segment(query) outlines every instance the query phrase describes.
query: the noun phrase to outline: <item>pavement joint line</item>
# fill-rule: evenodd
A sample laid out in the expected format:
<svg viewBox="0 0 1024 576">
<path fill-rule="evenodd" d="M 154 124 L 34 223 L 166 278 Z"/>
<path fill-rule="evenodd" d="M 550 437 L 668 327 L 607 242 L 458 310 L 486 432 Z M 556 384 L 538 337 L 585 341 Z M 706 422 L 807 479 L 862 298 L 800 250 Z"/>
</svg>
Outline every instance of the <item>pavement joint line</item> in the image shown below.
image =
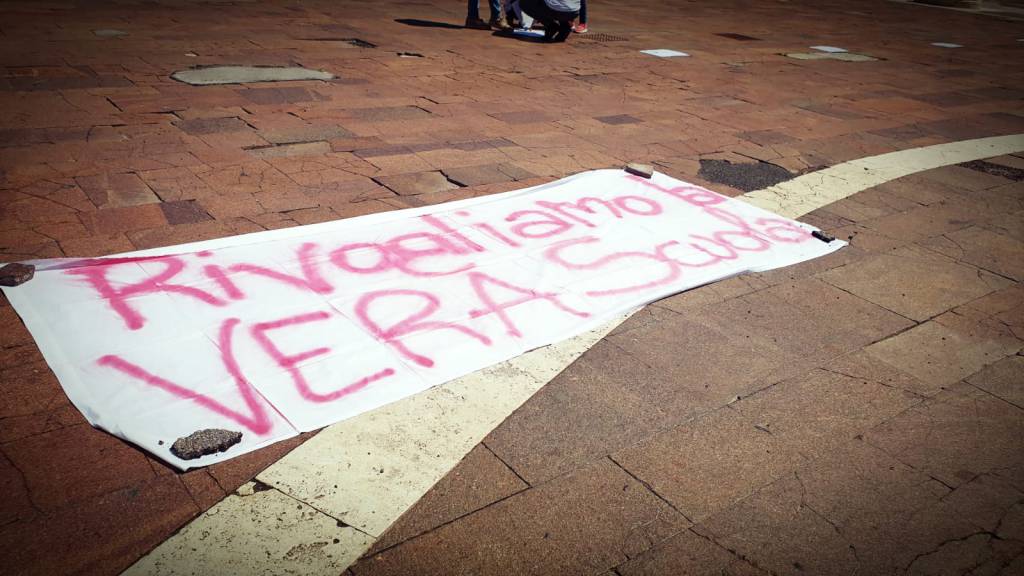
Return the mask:
<svg viewBox="0 0 1024 576">
<path fill-rule="evenodd" d="M 232 493 L 123 572 L 127 575 L 189 574 L 220 574 L 224 565 L 248 566 L 250 574 L 279 574 L 286 565 L 289 573 L 318 573 L 340 567 L 342 571 L 361 557 L 398 517 L 408 510 L 513 411 L 586 351 L 633 314 L 635 310 L 585 334 L 531 352 L 328 427 L 257 475 L 256 480 L 275 489 L 242 497 Z M 927 146 L 853 160 L 739 196 L 740 200 L 794 219 L 872 187 L 919 172 L 960 163 L 1024 151 L 1024 133 Z M 320 538 L 334 536 L 336 551 L 330 565 L 305 564 L 287 556 L 253 565 L 253 558 L 270 558 L 286 544 L 297 538 L 301 529 L 303 537 Z M 271 495 L 277 494 L 310 510 L 310 517 L 299 524 L 258 522 L 282 503 Z M 296 514 L 294 505 L 278 514 Z"/>
<path fill-rule="evenodd" d="M 637 476 L 620 463 L 611 454 L 605 457 L 628 476 L 642 486 L 654 496 L 665 504 L 674 511 L 681 515 L 691 525 L 695 523 L 694 518 L 684 512 L 672 502 L 656 491 L 652 485 Z"/>
</svg>

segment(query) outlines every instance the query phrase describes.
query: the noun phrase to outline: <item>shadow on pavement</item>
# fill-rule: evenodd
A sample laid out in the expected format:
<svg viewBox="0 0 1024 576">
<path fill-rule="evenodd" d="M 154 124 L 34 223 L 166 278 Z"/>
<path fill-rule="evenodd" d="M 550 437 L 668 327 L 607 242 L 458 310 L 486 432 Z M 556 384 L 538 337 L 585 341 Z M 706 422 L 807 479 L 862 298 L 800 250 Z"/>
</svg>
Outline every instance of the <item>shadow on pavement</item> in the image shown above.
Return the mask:
<svg viewBox="0 0 1024 576">
<path fill-rule="evenodd" d="M 452 29 L 464 29 L 464 26 L 443 22 L 439 22 L 416 19 L 395 19 L 395 22 L 411 26 L 420 27 Z"/>
<path fill-rule="evenodd" d="M 537 31 L 539 35 L 531 35 L 509 31 L 498 30 L 493 33 L 493 36 L 513 39 L 524 42 L 533 43 L 539 43 L 544 44 L 549 43 L 544 39 L 542 31 Z"/>
</svg>

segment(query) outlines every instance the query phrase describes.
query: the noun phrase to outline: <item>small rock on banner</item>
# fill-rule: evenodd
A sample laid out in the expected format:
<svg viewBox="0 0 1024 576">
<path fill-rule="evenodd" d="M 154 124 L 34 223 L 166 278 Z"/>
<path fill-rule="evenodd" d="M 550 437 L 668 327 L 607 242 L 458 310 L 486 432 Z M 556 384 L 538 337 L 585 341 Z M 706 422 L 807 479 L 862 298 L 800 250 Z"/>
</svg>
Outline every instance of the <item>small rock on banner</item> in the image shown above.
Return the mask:
<svg viewBox="0 0 1024 576">
<path fill-rule="evenodd" d="M 221 429 L 203 429 L 195 432 L 188 436 L 177 439 L 170 448 L 172 453 L 183 460 L 192 460 L 206 455 L 225 451 L 241 441 L 243 434 L 240 432 Z"/>
<path fill-rule="evenodd" d="M 14 287 L 25 283 L 33 278 L 35 270 L 35 266 L 30 264 L 13 263 L 0 267 L 0 286 Z"/>
</svg>

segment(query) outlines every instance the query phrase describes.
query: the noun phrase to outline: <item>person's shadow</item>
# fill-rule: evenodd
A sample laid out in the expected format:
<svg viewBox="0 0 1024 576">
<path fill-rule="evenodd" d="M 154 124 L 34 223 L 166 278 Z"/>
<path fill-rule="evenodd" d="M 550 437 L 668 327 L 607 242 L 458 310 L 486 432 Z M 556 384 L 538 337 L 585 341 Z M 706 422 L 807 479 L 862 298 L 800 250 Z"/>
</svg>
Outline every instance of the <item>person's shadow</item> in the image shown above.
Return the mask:
<svg viewBox="0 0 1024 576">
<path fill-rule="evenodd" d="M 395 19 L 394 21 L 401 24 L 417 27 L 439 28 L 446 29 L 454 29 L 461 30 L 466 27 L 445 22 L 440 22 L 417 19 Z"/>
<path fill-rule="evenodd" d="M 508 31 L 499 31 L 495 31 L 493 35 L 504 38 L 508 38 L 523 42 L 532 43 L 549 43 L 544 39 L 544 34 L 542 30 L 532 30 L 526 31 L 522 30 Z"/>
<path fill-rule="evenodd" d="M 534 43 L 545 43 L 543 36 L 543 32 L 534 30 L 528 32 L 518 31 L 503 31 L 499 30 L 492 33 L 495 36 L 514 39 L 520 41 Z M 431 21 L 418 19 L 403 19 L 394 19 L 396 23 L 417 27 L 462 30 L 467 29 L 463 26 L 444 22 Z"/>
</svg>

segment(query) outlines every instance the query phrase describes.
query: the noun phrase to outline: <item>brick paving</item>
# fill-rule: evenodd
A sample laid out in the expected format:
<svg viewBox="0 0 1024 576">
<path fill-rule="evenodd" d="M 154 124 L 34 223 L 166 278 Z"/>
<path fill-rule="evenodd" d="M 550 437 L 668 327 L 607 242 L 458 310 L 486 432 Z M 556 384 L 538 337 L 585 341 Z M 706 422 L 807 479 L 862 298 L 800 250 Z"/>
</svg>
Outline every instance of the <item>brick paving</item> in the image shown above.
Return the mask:
<svg viewBox="0 0 1024 576">
<path fill-rule="evenodd" d="M 597 42 L 578 35 L 554 47 L 473 31 L 402 24 L 395 19 L 459 23 L 463 5 L 431 2 L 5 3 L 0 12 L 0 259 L 103 255 L 455 200 L 520 188 L 585 170 L 646 161 L 666 173 L 734 196 L 740 191 L 700 178 L 700 159 L 771 163 L 797 173 L 869 155 L 970 138 L 1024 132 L 1023 25 L 979 15 L 887 2 L 693 2 L 669 7 L 649 0 L 591 8 L 591 28 L 626 40 Z M 777 271 L 735 278 L 664 300 L 633 318 L 576 362 L 499 427 L 350 569 L 353 574 L 751 574 L 1024 573 L 1024 383 L 1020 351 L 1024 341 L 1024 182 L 956 165 L 892 181 L 803 217 L 853 244 L 829 257 Z M 0 301 L 0 487 L 0 565 L 13 574 L 115 574 L 303 440 L 298 438 L 207 469 L 179 474 L 88 424 L 70 404 L 6 300 Z M 336 80 L 194 87 L 169 79 L 171 73 L 197 64 L 293 65 L 334 72 Z M 881 58 L 874 62 L 800 61 L 781 57 L 821 43 Z M 687 51 L 692 58 L 660 59 L 638 53 L 651 47 Z M 1024 158 L 1010 155 L 989 162 L 1019 169 Z M 959 50 L 933 47 L 935 40 L 963 44 Z"/>
</svg>

